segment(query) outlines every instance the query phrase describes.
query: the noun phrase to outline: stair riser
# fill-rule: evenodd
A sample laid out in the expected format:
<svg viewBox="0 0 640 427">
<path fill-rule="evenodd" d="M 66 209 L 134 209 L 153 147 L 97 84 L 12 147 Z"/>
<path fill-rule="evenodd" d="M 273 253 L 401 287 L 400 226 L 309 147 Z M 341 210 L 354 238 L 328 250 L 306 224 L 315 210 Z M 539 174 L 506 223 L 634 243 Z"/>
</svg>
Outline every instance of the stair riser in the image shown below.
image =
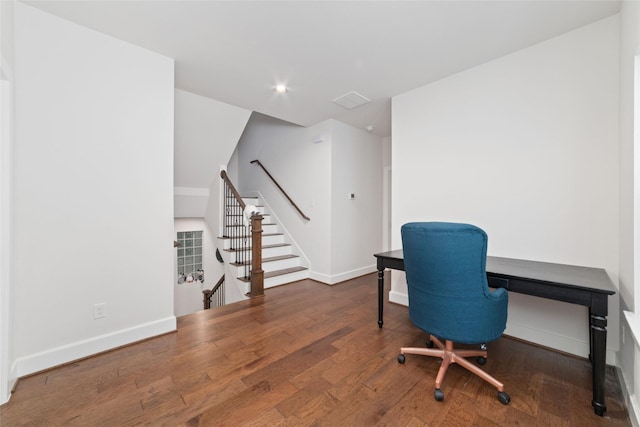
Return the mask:
<svg viewBox="0 0 640 427">
<path fill-rule="evenodd" d="M 265 258 L 273 257 L 291 254 L 292 252 L 292 248 L 289 244 L 284 246 L 279 246 L 271 248 L 263 248 L 262 251 L 262 257 Z"/>
<path fill-rule="evenodd" d="M 310 276 L 308 270 L 302 270 L 304 271 L 295 272 L 272 277 L 264 279 L 264 287 L 265 289 L 281 285 L 286 284 L 300 280 L 306 279 Z M 246 293 L 250 291 L 250 282 L 238 281 L 238 282 L 242 288 L 247 290 L 243 291 Z"/>
<path fill-rule="evenodd" d="M 286 274 L 279 276 L 264 279 L 264 289 L 268 288 L 308 278 L 309 274 L 308 269 L 303 271 Z"/>
<path fill-rule="evenodd" d="M 300 260 L 299 256 L 294 258 L 290 258 L 281 260 L 267 262 L 263 262 L 262 269 L 266 272 L 296 267 L 300 266 Z"/>
<path fill-rule="evenodd" d="M 297 257 L 288 259 L 269 262 L 265 262 L 261 265 L 264 272 L 268 272 L 300 266 L 300 259 Z M 244 266 L 230 266 L 236 277 L 245 277 L 245 270 Z"/>
<path fill-rule="evenodd" d="M 239 209 L 233 212 L 234 216 L 229 217 L 227 220 L 227 224 L 244 225 L 244 219 L 243 212 Z M 265 213 L 261 211 L 259 210 L 262 215 L 263 219 L 263 223 L 266 223 L 271 222 L 271 218 L 270 214 Z"/>
<path fill-rule="evenodd" d="M 275 257 L 278 256 L 287 255 L 291 253 L 291 246 L 287 245 L 288 246 L 280 246 L 272 248 L 262 248 L 262 254 L 263 258 Z M 233 263 L 237 262 L 236 253 L 234 252 L 229 252 L 229 263 Z"/>
<path fill-rule="evenodd" d="M 262 242 L 263 245 L 268 245 L 279 244 L 284 243 L 284 236 L 282 235 L 263 235 Z M 223 249 L 230 249 L 231 245 L 231 239 L 223 239 Z M 263 257 L 265 256 L 264 254 Z"/>
<path fill-rule="evenodd" d="M 278 229 L 277 224 L 273 224 L 264 222 L 263 223 L 262 227 L 263 233 L 268 234 L 277 233 Z M 238 229 L 240 227 L 234 227 L 228 226 L 227 229 L 227 233 L 225 234 L 231 235 L 235 233 L 247 233 L 246 229 L 242 228 Z"/>
<path fill-rule="evenodd" d="M 242 294 L 246 294 L 250 292 L 250 283 L 237 281 L 237 286 L 239 286 L 239 289 Z"/>
<path fill-rule="evenodd" d="M 240 224 L 244 224 L 244 220 L 242 212 L 238 209 L 236 213 L 235 211 L 236 216 L 228 219 L 228 223 L 234 223 L 240 225 Z M 262 212 L 261 213 L 263 217 L 263 223 L 267 223 L 271 222 L 271 218 L 270 214 Z"/>
<path fill-rule="evenodd" d="M 257 210 L 261 213 L 263 213 L 265 209 L 265 207 L 260 205 L 260 201 L 256 198 L 244 198 L 242 199 L 246 206 L 251 205 L 255 206 Z M 241 213 L 244 211 L 238 206 L 233 207 L 234 210 L 235 208 L 236 213 Z"/>
</svg>

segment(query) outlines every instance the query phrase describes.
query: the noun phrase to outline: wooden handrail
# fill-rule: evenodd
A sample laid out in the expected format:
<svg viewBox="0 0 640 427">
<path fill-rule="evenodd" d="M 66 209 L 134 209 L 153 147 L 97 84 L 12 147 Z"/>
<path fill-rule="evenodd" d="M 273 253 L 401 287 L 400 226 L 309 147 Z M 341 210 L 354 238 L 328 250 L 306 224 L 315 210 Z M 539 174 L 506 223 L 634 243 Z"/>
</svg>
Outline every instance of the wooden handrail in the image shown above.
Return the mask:
<svg viewBox="0 0 640 427">
<path fill-rule="evenodd" d="M 204 298 L 203 302 L 204 304 L 204 309 L 210 309 L 211 303 L 211 299 L 212 297 L 225 281 L 225 278 L 224 273 L 212 290 L 203 290 Z"/>
<path fill-rule="evenodd" d="M 232 192 L 235 198 L 240 205 L 242 209 L 243 212 L 246 207 L 246 205 L 244 202 L 242 198 L 231 182 L 225 170 L 221 170 L 221 178 L 224 180 L 228 187 Z"/>
<path fill-rule="evenodd" d="M 290 197 L 278 183 L 274 178 L 261 163 L 258 159 L 251 161 L 250 163 L 254 164 L 255 163 L 259 165 L 269 177 L 277 187 L 284 195 L 293 206 L 298 212 L 305 220 L 310 221 L 310 218 L 306 216 Z"/>
</svg>

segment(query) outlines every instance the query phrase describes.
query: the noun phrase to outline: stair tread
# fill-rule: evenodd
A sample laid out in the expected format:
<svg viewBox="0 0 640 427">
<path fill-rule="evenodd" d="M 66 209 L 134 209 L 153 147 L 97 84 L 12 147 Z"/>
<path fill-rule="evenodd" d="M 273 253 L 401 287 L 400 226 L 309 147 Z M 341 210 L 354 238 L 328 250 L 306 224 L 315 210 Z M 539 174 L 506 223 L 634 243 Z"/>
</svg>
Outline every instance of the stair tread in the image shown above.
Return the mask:
<svg viewBox="0 0 640 427">
<path fill-rule="evenodd" d="M 277 256 L 264 258 L 262 260 L 263 264 L 267 262 L 272 262 L 282 260 L 295 258 L 299 258 L 299 255 L 288 254 L 286 255 Z M 236 266 L 240 266 L 247 265 L 251 263 L 251 261 L 247 261 L 243 263 L 230 263 L 230 265 Z"/>
<path fill-rule="evenodd" d="M 293 267 L 291 268 L 290 268 L 268 272 L 264 272 L 264 277 L 265 279 L 269 278 L 297 272 L 306 270 L 309 268 L 303 267 Z M 250 282 L 250 279 L 246 278 L 239 278 L 237 279 L 243 282 Z"/>
</svg>

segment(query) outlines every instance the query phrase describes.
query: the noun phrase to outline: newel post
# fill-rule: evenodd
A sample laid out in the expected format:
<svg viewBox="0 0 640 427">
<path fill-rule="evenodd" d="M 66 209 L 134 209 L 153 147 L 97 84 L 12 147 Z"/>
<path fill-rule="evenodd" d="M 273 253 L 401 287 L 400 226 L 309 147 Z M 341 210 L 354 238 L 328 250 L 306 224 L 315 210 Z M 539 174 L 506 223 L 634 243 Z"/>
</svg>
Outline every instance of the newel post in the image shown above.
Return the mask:
<svg viewBox="0 0 640 427">
<path fill-rule="evenodd" d="M 252 237 L 252 264 L 251 277 L 250 281 L 251 285 L 250 295 L 253 297 L 263 295 L 264 293 L 264 272 L 262 269 L 262 222 L 263 218 L 262 215 L 252 215 L 251 219 Z"/>
<path fill-rule="evenodd" d="M 203 301 L 204 305 L 204 309 L 210 309 L 211 303 L 211 297 L 212 291 L 210 290 L 204 290 L 202 291 L 204 296 Z"/>
</svg>

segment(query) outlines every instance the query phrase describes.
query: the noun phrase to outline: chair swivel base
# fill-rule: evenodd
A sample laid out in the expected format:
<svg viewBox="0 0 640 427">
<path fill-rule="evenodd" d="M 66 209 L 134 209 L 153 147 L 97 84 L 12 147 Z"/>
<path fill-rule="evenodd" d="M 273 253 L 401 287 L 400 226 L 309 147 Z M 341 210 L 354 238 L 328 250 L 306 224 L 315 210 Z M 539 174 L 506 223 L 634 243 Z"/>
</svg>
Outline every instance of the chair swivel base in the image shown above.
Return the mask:
<svg viewBox="0 0 640 427">
<path fill-rule="evenodd" d="M 486 361 L 487 353 L 485 345 L 479 350 L 457 350 L 453 348 L 453 342 L 447 339 L 444 344 L 437 338 L 431 335 L 428 344 L 431 347 L 433 342 L 439 348 L 428 348 L 405 347 L 401 348 L 399 357 L 397 357 L 398 363 L 405 364 L 405 354 L 411 354 L 422 355 L 441 358 L 442 362 L 435 381 L 435 389 L 434 394 L 435 400 L 440 401 L 444 400 L 444 394 L 440 388 L 447 370 L 450 365 L 454 363 L 458 364 L 492 385 L 498 389 L 498 400 L 505 405 L 510 402 L 510 396 L 504 390 L 504 385 L 481 369 L 464 358 L 470 357 L 478 357 L 478 362 L 481 364 Z"/>
</svg>

